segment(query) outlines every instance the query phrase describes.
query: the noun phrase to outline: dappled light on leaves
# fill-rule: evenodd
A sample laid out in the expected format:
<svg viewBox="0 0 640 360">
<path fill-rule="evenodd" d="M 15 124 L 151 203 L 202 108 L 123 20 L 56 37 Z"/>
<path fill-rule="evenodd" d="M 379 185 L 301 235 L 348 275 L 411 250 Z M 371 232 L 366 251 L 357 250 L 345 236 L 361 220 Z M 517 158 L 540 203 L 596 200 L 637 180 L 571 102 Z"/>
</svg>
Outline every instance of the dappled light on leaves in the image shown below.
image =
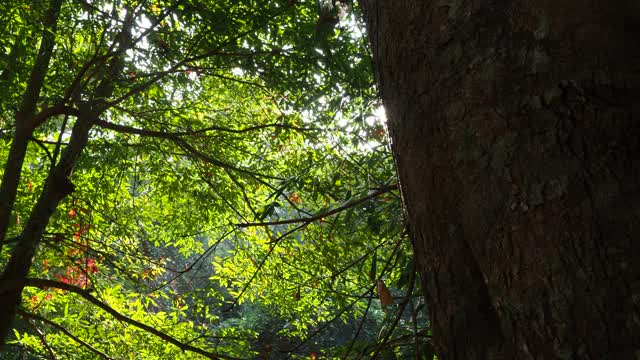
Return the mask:
<svg viewBox="0 0 640 360">
<path fill-rule="evenodd" d="M 405 273 L 411 256 L 383 121 L 376 113 L 379 107 L 357 3 L 347 2 L 254 1 L 61 1 L 0 3 L 0 21 L 6 24 L 0 42 L 9 56 L 0 58 L 3 100 L 0 104 L 0 156 L 4 178 L 0 192 L 15 195 L 0 223 L 5 222 L 0 261 L 7 278 L 20 279 L 21 303 L 0 315 L 15 318 L 3 354 L 27 354 L 68 359 L 118 358 L 163 359 L 287 357 L 304 358 L 348 357 L 375 352 L 380 332 L 392 320 L 383 308 L 394 302 L 389 293 L 408 289 Z M 417 332 L 407 323 L 392 331 L 399 336 Z M 8 161 L 19 152 L 25 159 L 16 168 Z M 425 327 L 425 315 L 419 315 L 415 326 Z M 418 300 L 408 296 L 405 301 L 417 306 Z"/>
</svg>

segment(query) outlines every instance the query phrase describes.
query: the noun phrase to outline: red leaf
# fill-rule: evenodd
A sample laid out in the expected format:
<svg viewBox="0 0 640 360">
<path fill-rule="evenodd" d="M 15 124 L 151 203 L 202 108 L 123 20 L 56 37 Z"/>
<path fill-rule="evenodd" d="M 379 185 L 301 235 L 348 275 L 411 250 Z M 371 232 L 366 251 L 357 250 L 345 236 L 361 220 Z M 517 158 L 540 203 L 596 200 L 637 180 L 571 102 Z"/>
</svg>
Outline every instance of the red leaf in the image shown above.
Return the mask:
<svg viewBox="0 0 640 360">
<path fill-rule="evenodd" d="M 96 264 L 94 259 L 93 258 L 89 258 L 87 262 L 87 267 L 86 271 L 90 274 L 95 273 L 99 271 L 99 269 Z"/>
<path fill-rule="evenodd" d="M 71 280 L 65 276 L 60 274 L 57 274 L 57 276 L 60 282 L 67 284 L 71 284 Z"/>
</svg>

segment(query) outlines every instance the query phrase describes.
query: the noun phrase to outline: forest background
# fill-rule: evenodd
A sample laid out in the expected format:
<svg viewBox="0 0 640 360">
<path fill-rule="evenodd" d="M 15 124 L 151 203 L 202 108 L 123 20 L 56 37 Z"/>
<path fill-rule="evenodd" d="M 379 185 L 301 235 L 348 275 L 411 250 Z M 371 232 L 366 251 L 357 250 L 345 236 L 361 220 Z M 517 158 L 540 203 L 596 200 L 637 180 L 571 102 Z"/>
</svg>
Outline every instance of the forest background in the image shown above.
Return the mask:
<svg viewBox="0 0 640 360">
<path fill-rule="evenodd" d="M 358 358 L 381 354 L 388 358 L 432 357 L 425 303 L 417 283 L 380 102 L 373 79 L 372 62 L 358 5 L 348 1 L 321 1 L 53 0 L 36 2 L 15 0 L 0 4 L 2 27 L 0 149 L 3 175 L 0 191 L 0 231 L 3 280 L 0 296 L 0 335 L 4 340 L 3 359 L 86 359 L 301 358 Z"/>
</svg>

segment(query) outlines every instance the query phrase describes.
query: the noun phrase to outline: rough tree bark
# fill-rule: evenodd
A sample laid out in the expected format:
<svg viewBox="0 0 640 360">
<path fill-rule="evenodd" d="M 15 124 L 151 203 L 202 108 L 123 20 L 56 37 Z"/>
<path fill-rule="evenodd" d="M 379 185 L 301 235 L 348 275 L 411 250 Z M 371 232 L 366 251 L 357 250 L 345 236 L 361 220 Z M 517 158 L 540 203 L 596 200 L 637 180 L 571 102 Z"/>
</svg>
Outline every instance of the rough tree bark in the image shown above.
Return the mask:
<svg viewBox="0 0 640 360">
<path fill-rule="evenodd" d="M 417 260 L 429 305 L 435 343 L 441 359 L 640 359 L 640 40 L 640 6 L 637 1 L 517 0 L 470 1 L 462 0 L 363 0 L 378 82 L 386 110 Z"/>
</svg>

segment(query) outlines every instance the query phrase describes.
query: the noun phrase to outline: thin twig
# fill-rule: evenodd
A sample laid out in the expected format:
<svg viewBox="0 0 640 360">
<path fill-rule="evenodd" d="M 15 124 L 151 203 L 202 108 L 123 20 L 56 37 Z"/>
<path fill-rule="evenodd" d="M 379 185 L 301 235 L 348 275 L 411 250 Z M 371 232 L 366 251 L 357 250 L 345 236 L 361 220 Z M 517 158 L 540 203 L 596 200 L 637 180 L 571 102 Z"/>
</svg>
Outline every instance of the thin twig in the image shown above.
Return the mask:
<svg viewBox="0 0 640 360">
<path fill-rule="evenodd" d="M 280 241 L 290 234 L 307 226 L 309 224 L 303 224 L 290 230 L 281 235 L 277 238 L 271 242 L 271 246 L 269 250 L 260 263 L 258 264 L 256 269 L 250 278 L 245 284 L 242 290 L 234 300 L 230 306 L 223 311 L 230 311 L 237 304 L 240 299 L 244 294 L 267 260 Z"/>
<path fill-rule="evenodd" d="M 354 346 L 357 339 L 360 334 L 360 333 L 367 318 L 370 307 L 372 303 L 373 296 L 370 296 L 367 303 L 367 306 L 364 313 L 362 318 L 350 344 L 348 349 L 343 358 L 343 359 L 347 359 Z"/>
</svg>

